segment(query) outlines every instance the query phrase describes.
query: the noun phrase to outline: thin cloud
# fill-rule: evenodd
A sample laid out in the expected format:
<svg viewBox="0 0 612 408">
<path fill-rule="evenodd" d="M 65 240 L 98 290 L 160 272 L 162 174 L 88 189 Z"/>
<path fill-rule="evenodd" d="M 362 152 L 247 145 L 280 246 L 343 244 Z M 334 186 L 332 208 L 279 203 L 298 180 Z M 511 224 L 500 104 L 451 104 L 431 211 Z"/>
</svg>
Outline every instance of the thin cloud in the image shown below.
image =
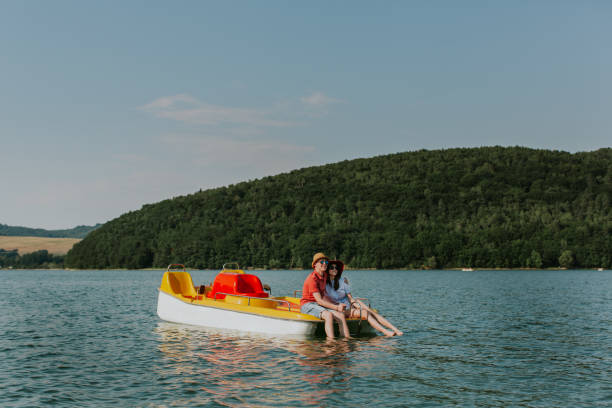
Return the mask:
<svg viewBox="0 0 612 408">
<path fill-rule="evenodd" d="M 186 94 L 179 94 L 173 96 L 161 97 L 148 104 L 141 107 L 142 110 L 147 111 L 153 111 L 173 108 L 174 107 L 181 103 L 192 104 L 198 104 L 199 102 L 194 98 Z"/>
<path fill-rule="evenodd" d="M 229 107 L 204 103 L 189 95 L 185 94 L 181 94 L 172 96 L 161 97 L 139 108 L 160 118 L 165 118 L 187 123 L 203 125 L 246 125 L 266 127 L 281 127 L 296 126 L 294 122 L 286 121 L 273 118 L 273 112 L 265 110 Z"/>
<path fill-rule="evenodd" d="M 324 94 L 323 92 L 317 91 L 308 96 L 302 97 L 301 101 L 308 106 L 313 107 L 325 107 L 329 105 L 342 102 L 341 100 L 330 97 Z"/>
</svg>

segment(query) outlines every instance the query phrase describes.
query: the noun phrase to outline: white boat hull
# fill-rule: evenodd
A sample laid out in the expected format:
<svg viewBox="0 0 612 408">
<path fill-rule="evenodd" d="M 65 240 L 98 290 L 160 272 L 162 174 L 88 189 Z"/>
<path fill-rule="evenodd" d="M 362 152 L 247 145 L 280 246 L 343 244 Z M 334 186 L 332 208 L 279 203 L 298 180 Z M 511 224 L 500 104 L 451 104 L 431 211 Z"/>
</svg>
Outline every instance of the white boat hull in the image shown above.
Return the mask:
<svg viewBox="0 0 612 408">
<path fill-rule="evenodd" d="M 253 314 L 196 304 L 191 304 L 183 301 L 160 290 L 158 299 L 157 314 L 163 320 L 178 323 L 217 328 L 280 335 L 313 336 L 322 321 L 305 321 L 284 319 Z"/>
</svg>

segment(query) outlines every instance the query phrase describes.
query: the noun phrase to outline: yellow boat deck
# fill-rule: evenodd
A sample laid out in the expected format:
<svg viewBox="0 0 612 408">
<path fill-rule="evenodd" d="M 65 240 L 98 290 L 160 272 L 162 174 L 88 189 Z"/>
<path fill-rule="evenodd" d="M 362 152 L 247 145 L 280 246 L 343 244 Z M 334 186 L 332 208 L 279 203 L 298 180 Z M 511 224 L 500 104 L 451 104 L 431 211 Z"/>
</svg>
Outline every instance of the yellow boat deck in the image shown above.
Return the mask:
<svg viewBox="0 0 612 408">
<path fill-rule="evenodd" d="M 285 296 L 279 297 L 260 297 L 237 294 L 232 294 L 225 292 L 215 292 L 214 297 L 209 297 L 213 286 L 195 286 L 189 273 L 185 271 L 166 271 L 163 277 L 160 290 L 184 302 L 196 305 L 219 308 L 241 312 L 286 319 L 322 321 L 314 316 L 300 313 L 300 298 Z"/>
</svg>

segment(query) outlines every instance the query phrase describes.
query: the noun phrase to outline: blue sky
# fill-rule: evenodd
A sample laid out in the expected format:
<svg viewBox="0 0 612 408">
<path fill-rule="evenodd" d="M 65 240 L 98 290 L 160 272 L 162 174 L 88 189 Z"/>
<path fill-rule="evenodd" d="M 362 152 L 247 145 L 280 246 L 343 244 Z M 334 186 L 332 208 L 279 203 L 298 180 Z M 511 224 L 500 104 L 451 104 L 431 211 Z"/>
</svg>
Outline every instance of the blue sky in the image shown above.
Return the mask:
<svg viewBox="0 0 612 408">
<path fill-rule="evenodd" d="M 57 1 L 5 1 L 0 4 L 0 160 L 1 185 L 0 223 L 54 229 L 105 222 L 124 213 L 167 198 L 301 168 L 355 158 L 414 150 L 495 145 L 522 146 L 570 151 L 589 151 L 612 146 L 612 3 L 605 1 L 367 1 L 177 1 Z"/>
</svg>

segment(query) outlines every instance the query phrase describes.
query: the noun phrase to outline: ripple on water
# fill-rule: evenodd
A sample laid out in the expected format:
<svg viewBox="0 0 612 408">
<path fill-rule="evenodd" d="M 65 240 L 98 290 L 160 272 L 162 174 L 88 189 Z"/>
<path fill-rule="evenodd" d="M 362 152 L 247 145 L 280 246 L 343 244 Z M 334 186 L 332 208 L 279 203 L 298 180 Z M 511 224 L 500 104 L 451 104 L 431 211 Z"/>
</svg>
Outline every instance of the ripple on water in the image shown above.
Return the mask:
<svg viewBox="0 0 612 408">
<path fill-rule="evenodd" d="M 368 298 L 383 314 L 406 332 L 404 337 L 387 338 L 378 336 L 328 342 L 322 339 L 277 338 L 164 323 L 155 316 L 156 290 L 162 273 L 153 271 L 2 271 L 5 283 L 0 291 L 0 406 L 271 406 L 500 406 L 609 406 L 612 402 L 612 307 L 612 274 L 581 271 L 544 272 L 510 271 L 453 272 L 449 271 L 347 271 L 354 293 Z M 301 284 L 307 272 L 264 271 L 259 274 L 277 294 L 290 293 Z M 193 272 L 195 283 L 212 281 L 215 271 Z"/>
</svg>

